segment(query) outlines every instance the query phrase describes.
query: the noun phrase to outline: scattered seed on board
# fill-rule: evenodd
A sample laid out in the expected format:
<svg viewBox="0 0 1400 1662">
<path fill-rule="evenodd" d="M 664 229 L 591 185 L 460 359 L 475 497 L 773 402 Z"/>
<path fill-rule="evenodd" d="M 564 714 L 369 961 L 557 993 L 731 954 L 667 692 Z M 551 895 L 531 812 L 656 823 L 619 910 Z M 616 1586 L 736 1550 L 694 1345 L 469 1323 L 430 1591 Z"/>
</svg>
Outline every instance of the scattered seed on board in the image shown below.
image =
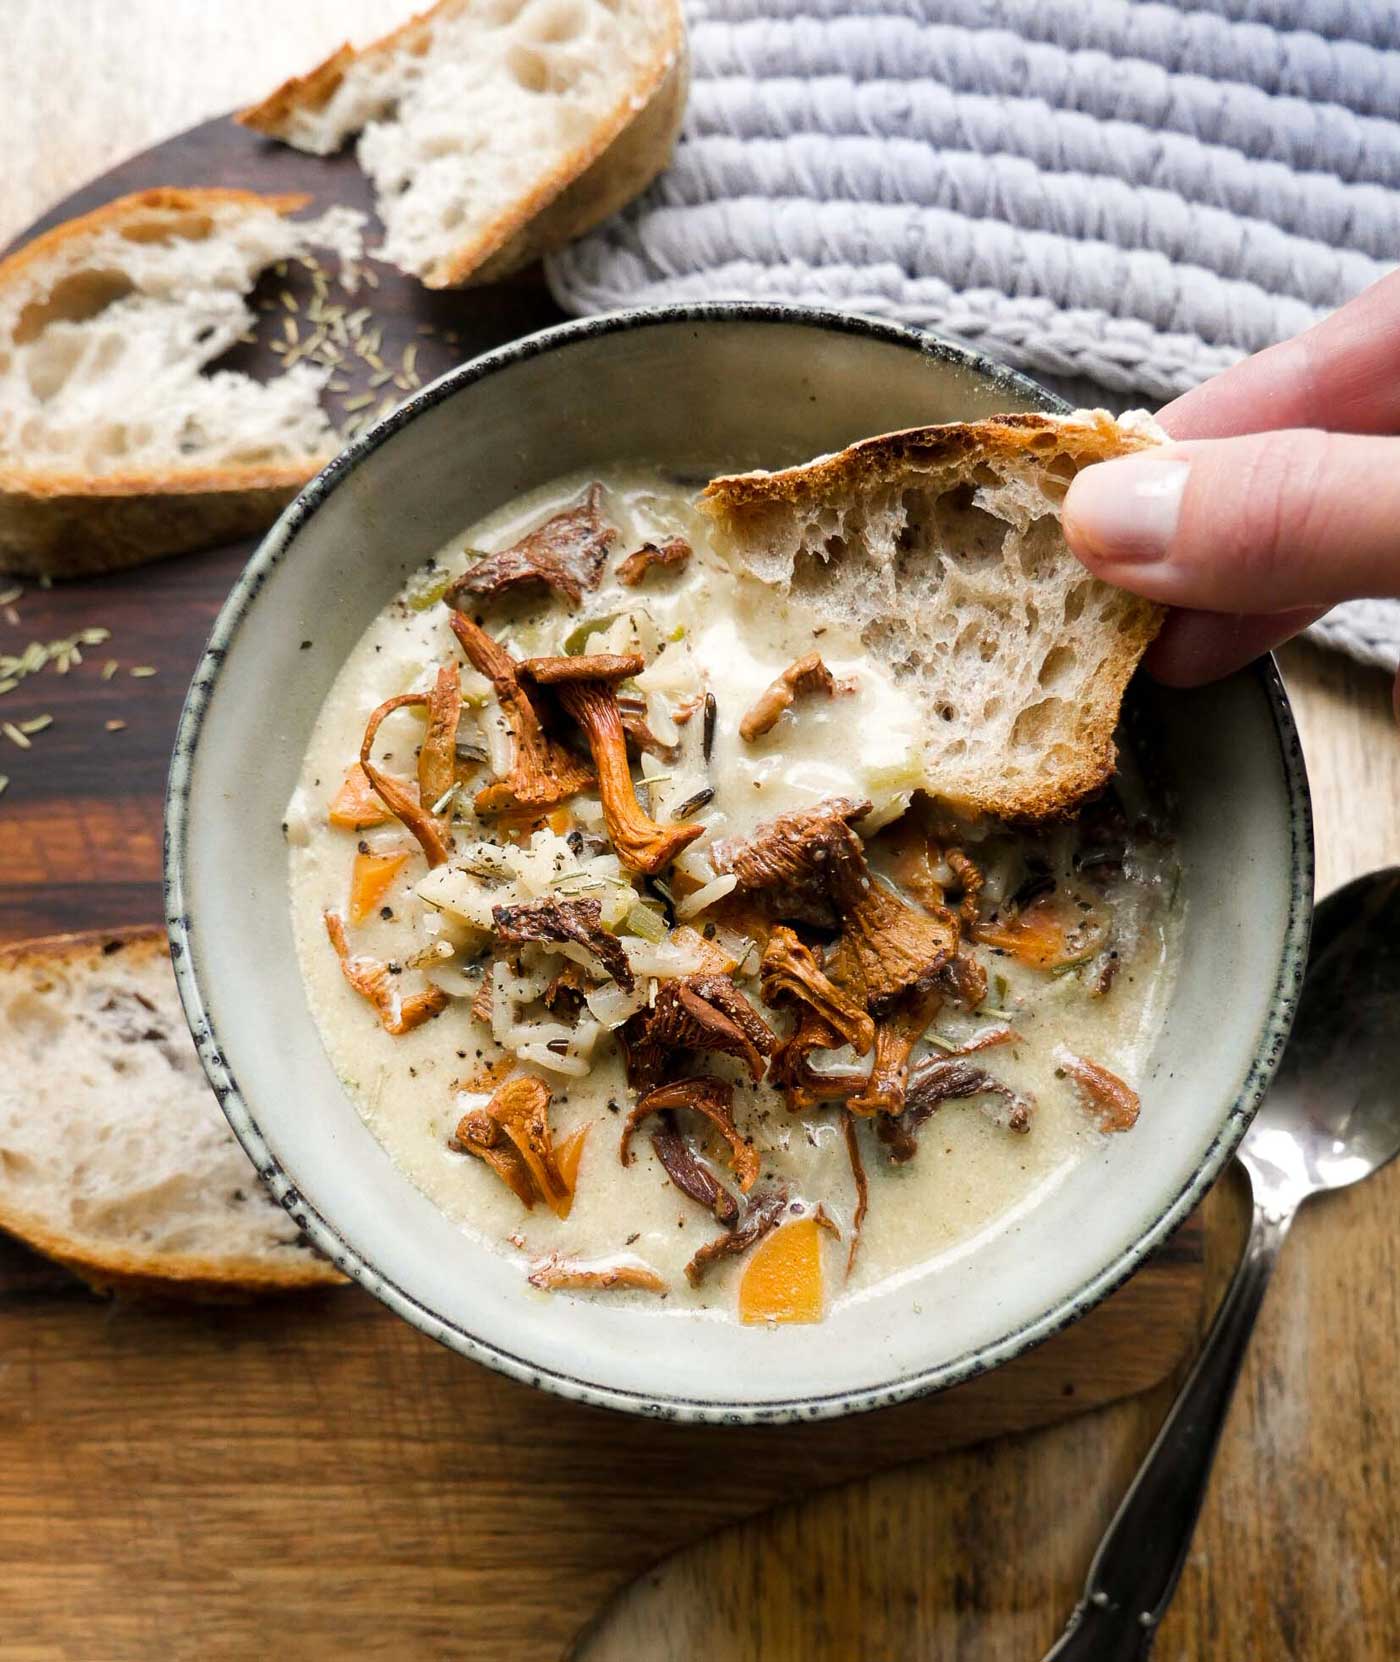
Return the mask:
<svg viewBox="0 0 1400 1662">
<path fill-rule="evenodd" d="M 155 676 L 158 673 L 155 667 L 147 665 L 133 667 L 129 673 L 132 678 L 147 678 Z"/>
<path fill-rule="evenodd" d="M 13 723 L 7 722 L 0 726 L 0 731 L 18 747 L 25 750 L 32 748 L 31 740 Z"/>
<path fill-rule="evenodd" d="M 127 724 L 124 720 L 118 719 L 111 719 L 105 722 L 105 730 L 110 733 L 120 732 L 126 728 Z"/>
<path fill-rule="evenodd" d="M 0 774 L 0 794 L 3 794 L 8 786 L 10 781 L 7 775 Z"/>
<path fill-rule="evenodd" d="M 6 607 L 11 606 L 20 599 L 24 591 L 22 585 L 17 584 L 4 589 L 0 594 L 0 606 Z"/>
</svg>

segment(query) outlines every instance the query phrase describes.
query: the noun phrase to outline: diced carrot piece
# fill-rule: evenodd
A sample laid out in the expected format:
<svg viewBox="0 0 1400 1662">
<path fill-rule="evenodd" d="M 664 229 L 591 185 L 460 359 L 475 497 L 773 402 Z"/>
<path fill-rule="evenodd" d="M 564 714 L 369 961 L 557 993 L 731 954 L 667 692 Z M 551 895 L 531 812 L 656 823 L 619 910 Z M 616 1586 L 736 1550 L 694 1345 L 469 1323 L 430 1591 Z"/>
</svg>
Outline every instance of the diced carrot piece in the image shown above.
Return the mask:
<svg viewBox="0 0 1400 1662">
<path fill-rule="evenodd" d="M 374 791 L 362 766 L 357 762 L 347 769 L 344 780 L 327 810 L 330 824 L 346 829 L 359 830 L 388 823 L 394 816 Z"/>
<path fill-rule="evenodd" d="M 553 1209 L 560 1218 L 566 1218 L 570 1212 L 576 1188 L 579 1168 L 585 1143 L 591 1126 L 585 1125 L 569 1135 L 555 1149 L 555 1162 L 558 1170 L 563 1179 L 567 1193 L 565 1198 Z"/>
<path fill-rule="evenodd" d="M 1081 912 L 1071 900 L 1063 900 L 1054 895 L 1045 895 L 1034 901 L 1007 923 L 998 925 L 984 924 L 977 927 L 976 938 L 983 943 L 1006 952 L 1028 966 L 1043 970 L 1052 970 L 1086 960 L 1100 948 L 1104 939 L 1104 925 L 1095 914 Z"/>
<path fill-rule="evenodd" d="M 574 827 L 574 817 L 571 810 L 566 806 L 560 806 L 552 811 L 548 816 L 547 822 L 551 830 L 558 835 L 564 836 Z"/>
<path fill-rule="evenodd" d="M 356 855 L 352 870 L 349 907 L 350 922 L 357 924 L 364 922 L 380 905 L 385 894 L 407 859 L 407 854 L 383 855 L 361 853 Z"/>
<path fill-rule="evenodd" d="M 824 1306 L 820 1235 L 817 1221 L 809 1216 L 782 1226 L 757 1245 L 744 1272 L 739 1288 L 739 1310 L 743 1323 L 810 1323 L 822 1320 Z"/>
</svg>

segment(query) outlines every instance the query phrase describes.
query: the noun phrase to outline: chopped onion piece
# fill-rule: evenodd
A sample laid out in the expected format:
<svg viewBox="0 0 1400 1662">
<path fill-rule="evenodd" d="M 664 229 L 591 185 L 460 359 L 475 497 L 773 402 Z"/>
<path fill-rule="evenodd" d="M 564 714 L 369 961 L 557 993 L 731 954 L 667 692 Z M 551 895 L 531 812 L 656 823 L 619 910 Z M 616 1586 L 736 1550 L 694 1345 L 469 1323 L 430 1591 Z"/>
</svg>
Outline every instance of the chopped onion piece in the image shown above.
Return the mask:
<svg viewBox="0 0 1400 1662">
<path fill-rule="evenodd" d="M 647 984 L 639 979 L 630 993 L 610 981 L 584 992 L 586 1007 L 606 1031 L 613 1031 L 647 1002 Z"/>
<path fill-rule="evenodd" d="M 483 713 L 481 720 L 487 750 L 488 766 L 493 776 L 499 779 L 506 778 L 510 773 L 514 758 L 514 736 L 498 706 Z"/>
<path fill-rule="evenodd" d="M 470 667 L 463 666 L 459 668 L 462 701 L 466 704 L 479 707 L 489 702 L 493 695 L 492 685 L 486 677 Z"/>
<path fill-rule="evenodd" d="M 674 909 L 677 919 L 689 919 L 732 892 L 737 887 L 738 879 L 732 872 L 717 877 L 699 889 L 677 901 Z"/>
<path fill-rule="evenodd" d="M 567 1053 L 558 1054 L 543 1043 L 528 1042 L 518 1046 L 514 1052 L 520 1060 L 530 1062 L 539 1067 L 561 1074 L 573 1077 L 584 1077 L 590 1072 L 591 1062 Z"/>
<path fill-rule="evenodd" d="M 703 966 L 701 953 L 676 946 L 670 939 L 657 945 L 626 935 L 621 941 L 636 976 L 652 976 L 662 979 L 671 979 L 699 972 Z"/>
<path fill-rule="evenodd" d="M 448 964 L 426 967 L 425 974 L 426 980 L 454 998 L 471 1000 L 480 989 L 480 978 L 469 977 L 458 967 Z"/>
</svg>

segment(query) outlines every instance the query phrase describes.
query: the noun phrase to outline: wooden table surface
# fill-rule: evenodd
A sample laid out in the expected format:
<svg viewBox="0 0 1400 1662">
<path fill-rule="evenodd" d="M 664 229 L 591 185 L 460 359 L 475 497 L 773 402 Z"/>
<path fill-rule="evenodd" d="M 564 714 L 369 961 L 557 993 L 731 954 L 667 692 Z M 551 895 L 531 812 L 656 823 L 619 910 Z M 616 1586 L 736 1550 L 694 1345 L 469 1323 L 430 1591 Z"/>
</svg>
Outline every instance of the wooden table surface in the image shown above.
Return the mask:
<svg viewBox="0 0 1400 1662">
<path fill-rule="evenodd" d="M 1072 1604 L 1094 1543 L 1171 1397 L 1166 1387 L 1046 1431 L 992 1443 L 839 1489 L 717 1535 L 673 1559 L 611 1608 L 579 1652 L 589 1662 L 789 1662 L 850 1662 L 850 1658 L 1035 1659 Z M 1234 1658 L 1390 1660 L 1400 1654 L 1400 1270 L 1400 1166 L 1352 1192 L 1310 1207 L 1295 1231 L 1260 1321 L 1182 1586 L 1157 1644 L 1158 1662 L 1234 1662 Z M 341 40 L 391 26 L 414 9 L 406 0 L 121 0 L 5 0 L 0 105 L 6 112 L 5 190 L 0 197 L 0 245 L 59 197 L 129 153 L 261 92 Z M 1315 792 L 1320 892 L 1378 864 L 1400 863 L 1400 749 L 1384 677 L 1304 645 L 1283 654 Z M 1227 1274 L 1239 1231 L 1239 1198 L 1226 1185 L 1211 1198 L 1209 1243 L 1217 1277 Z"/>
</svg>

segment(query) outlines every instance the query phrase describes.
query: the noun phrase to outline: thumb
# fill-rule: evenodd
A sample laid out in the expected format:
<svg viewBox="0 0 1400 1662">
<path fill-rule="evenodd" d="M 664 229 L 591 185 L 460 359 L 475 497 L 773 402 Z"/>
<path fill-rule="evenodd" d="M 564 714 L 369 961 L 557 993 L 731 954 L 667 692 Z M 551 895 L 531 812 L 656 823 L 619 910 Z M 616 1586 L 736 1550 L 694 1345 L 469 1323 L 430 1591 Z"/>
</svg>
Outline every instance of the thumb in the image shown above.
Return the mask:
<svg viewBox="0 0 1400 1662">
<path fill-rule="evenodd" d="M 1090 466 L 1076 476 L 1064 501 L 1065 538 L 1082 561 L 1104 579 L 1169 605 L 1196 610 L 1250 614 L 1325 607 L 1348 598 L 1400 595 L 1400 439 L 1293 430 L 1210 441 L 1176 443 Z"/>
</svg>

